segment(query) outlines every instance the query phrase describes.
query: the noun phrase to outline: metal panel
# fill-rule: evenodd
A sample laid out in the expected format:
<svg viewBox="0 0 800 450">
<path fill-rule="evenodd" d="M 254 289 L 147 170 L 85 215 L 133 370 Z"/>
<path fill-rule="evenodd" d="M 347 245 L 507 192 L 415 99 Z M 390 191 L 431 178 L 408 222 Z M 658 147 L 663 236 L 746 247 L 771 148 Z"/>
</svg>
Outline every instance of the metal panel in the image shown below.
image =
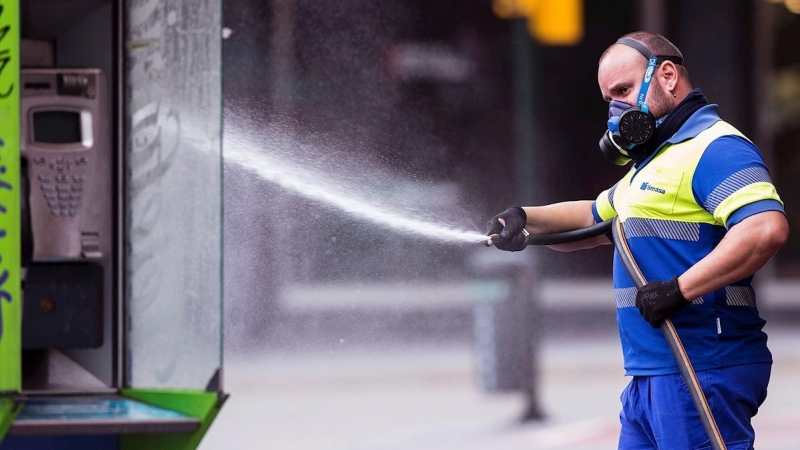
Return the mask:
<svg viewBox="0 0 800 450">
<path fill-rule="evenodd" d="M 127 52 L 127 165 L 126 192 L 128 201 L 126 260 L 128 287 L 127 307 L 129 331 L 127 346 L 127 387 L 205 389 L 222 362 L 221 257 L 221 0 L 145 0 L 127 3 L 128 24 L 125 37 Z"/>
</svg>

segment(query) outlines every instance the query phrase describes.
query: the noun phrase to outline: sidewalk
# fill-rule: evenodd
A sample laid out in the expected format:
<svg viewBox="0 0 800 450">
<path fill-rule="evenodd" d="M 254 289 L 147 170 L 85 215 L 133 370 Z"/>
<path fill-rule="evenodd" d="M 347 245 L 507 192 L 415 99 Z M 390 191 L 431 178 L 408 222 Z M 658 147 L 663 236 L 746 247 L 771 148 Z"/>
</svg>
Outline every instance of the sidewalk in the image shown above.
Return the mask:
<svg viewBox="0 0 800 450">
<path fill-rule="evenodd" d="M 302 450 L 402 450 L 565 449 L 588 450 L 615 449 L 618 429 L 619 394 L 629 379 L 624 377 L 617 335 L 606 334 L 545 340 L 541 347 L 540 404 L 548 417 L 546 421 L 521 425 L 516 421 L 526 403 L 519 394 L 490 395 L 481 392 L 475 380 L 472 349 L 467 345 L 391 346 L 352 348 L 347 342 L 333 341 L 329 347 L 312 351 L 230 357 L 226 362 L 225 389 L 232 395 L 199 449 L 206 450 L 254 449 Z M 796 450 L 800 417 L 800 331 L 784 327 L 768 330 L 776 362 L 768 399 L 755 421 L 758 450 Z"/>
</svg>

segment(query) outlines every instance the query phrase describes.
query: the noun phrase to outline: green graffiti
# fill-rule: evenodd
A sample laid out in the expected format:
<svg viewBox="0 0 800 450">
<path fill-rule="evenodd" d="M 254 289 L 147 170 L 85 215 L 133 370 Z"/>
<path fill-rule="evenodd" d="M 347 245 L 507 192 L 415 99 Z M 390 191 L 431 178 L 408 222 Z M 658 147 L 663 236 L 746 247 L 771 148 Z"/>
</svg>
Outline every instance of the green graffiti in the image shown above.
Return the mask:
<svg viewBox="0 0 800 450">
<path fill-rule="evenodd" d="M 19 99 L 19 78 L 20 74 L 19 53 L 19 0 L 0 0 L 0 362 L 0 391 L 19 391 L 21 387 L 20 365 L 21 361 L 21 331 L 20 276 L 19 193 L 18 189 L 19 175 L 19 138 L 20 134 Z"/>
</svg>

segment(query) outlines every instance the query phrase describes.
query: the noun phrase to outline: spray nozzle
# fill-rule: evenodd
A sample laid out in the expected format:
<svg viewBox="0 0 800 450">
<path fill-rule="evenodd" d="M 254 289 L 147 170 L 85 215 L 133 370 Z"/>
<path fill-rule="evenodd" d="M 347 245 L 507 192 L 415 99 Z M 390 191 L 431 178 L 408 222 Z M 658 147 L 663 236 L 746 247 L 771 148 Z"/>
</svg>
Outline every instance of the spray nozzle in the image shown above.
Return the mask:
<svg viewBox="0 0 800 450">
<path fill-rule="evenodd" d="M 498 234 L 491 234 L 493 235 L 489 235 L 484 243 L 485 246 L 489 247 L 491 246 L 500 239 L 500 235 Z M 531 234 L 527 231 L 527 230 L 523 228 L 522 233 L 526 238 Z"/>
</svg>

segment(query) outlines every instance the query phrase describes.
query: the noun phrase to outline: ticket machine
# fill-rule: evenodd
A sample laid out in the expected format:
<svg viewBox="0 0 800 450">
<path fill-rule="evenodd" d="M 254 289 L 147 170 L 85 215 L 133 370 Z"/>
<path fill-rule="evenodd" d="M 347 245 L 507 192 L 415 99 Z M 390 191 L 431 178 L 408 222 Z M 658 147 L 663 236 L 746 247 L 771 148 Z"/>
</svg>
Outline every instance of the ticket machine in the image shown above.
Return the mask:
<svg viewBox="0 0 800 450">
<path fill-rule="evenodd" d="M 104 287 L 111 283 L 112 257 L 113 188 L 110 168 L 113 154 L 111 124 L 111 105 L 105 89 L 105 78 L 102 70 L 90 68 L 68 69 L 55 68 L 43 69 L 21 70 L 21 154 L 28 161 L 26 175 L 30 188 L 28 199 L 33 242 L 33 255 L 24 281 L 23 349 L 27 350 L 28 389 L 41 388 L 37 383 L 47 371 L 46 367 L 34 365 L 35 355 L 48 349 L 99 348 L 104 341 Z M 49 365 L 50 361 L 43 357 L 42 362 Z"/>
<path fill-rule="evenodd" d="M 111 199 L 111 178 L 106 167 L 112 155 L 111 106 L 106 94 L 104 73 L 98 69 L 22 69 L 21 101 L 21 151 L 30 163 L 28 176 L 33 183 L 33 194 L 30 199 L 33 230 L 35 237 L 34 257 L 38 260 L 65 260 L 98 259 L 110 250 L 111 218 L 113 211 Z"/>
</svg>

